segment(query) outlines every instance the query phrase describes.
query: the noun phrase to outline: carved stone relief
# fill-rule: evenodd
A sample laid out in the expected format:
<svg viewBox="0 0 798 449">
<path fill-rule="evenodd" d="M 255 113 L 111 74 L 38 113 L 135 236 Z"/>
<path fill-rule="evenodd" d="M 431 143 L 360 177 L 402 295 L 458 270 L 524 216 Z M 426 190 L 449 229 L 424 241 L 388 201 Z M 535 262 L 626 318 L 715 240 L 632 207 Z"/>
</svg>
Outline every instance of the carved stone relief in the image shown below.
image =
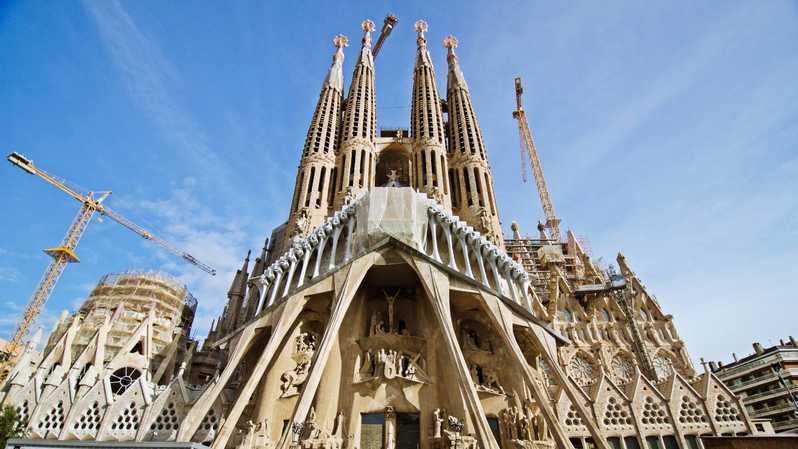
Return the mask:
<svg viewBox="0 0 798 449">
<path fill-rule="evenodd" d="M 299 388 L 305 381 L 309 372 L 311 361 L 317 345 L 318 338 L 315 334 L 308 332 L 303 332 L 298 335 L 295 340 L 294 352 L 292 358 L 296 364 L 293 369 L 285 372 L 281 375 L 281 398 L 290 397 L 299 394 Z"/>
</svg>

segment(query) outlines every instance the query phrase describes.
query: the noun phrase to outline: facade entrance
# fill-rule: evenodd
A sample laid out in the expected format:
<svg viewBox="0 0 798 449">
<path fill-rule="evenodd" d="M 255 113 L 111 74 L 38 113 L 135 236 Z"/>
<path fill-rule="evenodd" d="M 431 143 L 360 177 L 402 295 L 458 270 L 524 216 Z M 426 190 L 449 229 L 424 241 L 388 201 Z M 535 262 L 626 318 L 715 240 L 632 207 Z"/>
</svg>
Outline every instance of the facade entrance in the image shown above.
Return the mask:
<svg viewBox="0 0 798 449">
<path fill-rule="evenodd" d="M 397 413 L 396 416 L 397 425 L 396 440 L 396 449 L 418 449 L 420 446 L 420 431 L 419 414 L 415 413 Z"/>
<path fill-rule="evenodd" d="M 360 444 L 360 449 L 384 449 L 388 448 L 401 449 L 418 449 L 420 445 L 420 426 L 419 413 L 394 413 L 390 407 L 383 413 L 370 413 L 361 415 Z"/>
</svg>

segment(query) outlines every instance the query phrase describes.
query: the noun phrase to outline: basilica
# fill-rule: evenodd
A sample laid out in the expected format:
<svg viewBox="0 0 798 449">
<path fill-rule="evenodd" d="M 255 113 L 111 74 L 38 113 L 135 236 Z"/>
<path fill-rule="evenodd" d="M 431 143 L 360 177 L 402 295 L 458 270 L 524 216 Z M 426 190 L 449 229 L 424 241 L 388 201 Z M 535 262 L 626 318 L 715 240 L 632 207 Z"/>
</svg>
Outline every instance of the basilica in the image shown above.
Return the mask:
<svg viewBox="0 0 798 449">
<path fill-rule="evenodd" d="M 233 278 L 224 310 L 201 345 L 189 337 L 193 312 L 185 292 L 166 279 L 144 282 L 132 274 L 99 286 L 77 313 L 62 317 L 39 353 L 30 344 L 2 390 L 2 404 L 15 406 L 27 422 L 32 439 L 199 443 L 218 449 L 412 449 L 541 449 L 545 448 L 656 449 L 699 449 L 704 435 L 746 435 L 755 431 L 739 399 L 707 369 L 696 370 L 672 318 L 638 278 L 623 255 L 617 256 L 617 269 L 601 270 L 571 232 L 556 235 L 541 225 L 535 237 L 524 237 L 514 223 L 511 236 L 504 236 L 495 199 L 489 157 L 453 35 L 441 40 L 448 51 L 445 96 L 439 89 L 429 48 L 427 23 L 415 22 L 417 48 L 414 62 L 409 129 L 378 129 L 372 40 L 373 22 L 366 20 L 347 92 L 342 69 L 347 38 L 339 34 L 302 149 L 287 221 L 273 231 L 265 247 L 250 265 L 249 254 Z"/>
</svg>

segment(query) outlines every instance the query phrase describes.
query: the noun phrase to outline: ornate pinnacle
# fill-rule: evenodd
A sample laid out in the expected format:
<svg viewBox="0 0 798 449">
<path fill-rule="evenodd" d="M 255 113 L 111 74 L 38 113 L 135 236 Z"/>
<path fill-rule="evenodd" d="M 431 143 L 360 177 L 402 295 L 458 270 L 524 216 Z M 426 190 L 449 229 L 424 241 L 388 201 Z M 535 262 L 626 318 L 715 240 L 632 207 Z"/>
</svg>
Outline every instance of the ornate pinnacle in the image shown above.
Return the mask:
<svg viewBox="0 0 798 449">
<path fill-rule="evenodd" d="M 428 31 L 428 26 L 427 22 L 422 19 L 420 19 L 415 22 L 414 28 L 418 35 L 417 42 L 419 46 L 426 45 L 426 41 L 424 33 Z"/>
<path fill-rule="evenodd" d="M 361 27 L 364 32 L 363 43 L 363 47 L 371 47 L 371 34 L 375 27 L 374 22 L 368 19 L 366 19 L 361 23 Z"/>
<path fill-rule="evenodd" d="M 443 46 L 451 51 L 453 51 L 453 49 L 458 47 L 458 41 L 456 37 L 452 35 L 448 35 L 443 41 Z"/>
<path fill-rule="evenodd" d="M 334 37 L 333 42 L 335 47 L 339 49 L 341 49 L 348 46 L 348 39 L 345 35 L 339 34 Z"/>
<path fill-rule="evenodd" d="M 339 34 L 334 37 L 333 42 L 334 46 L 338 49 L 333 57 L 333 62 L 343 61 L 344 56 L 343 52 L 343 48 L 348 46 L 348 39 L 345 35 Z"/>
</svg>

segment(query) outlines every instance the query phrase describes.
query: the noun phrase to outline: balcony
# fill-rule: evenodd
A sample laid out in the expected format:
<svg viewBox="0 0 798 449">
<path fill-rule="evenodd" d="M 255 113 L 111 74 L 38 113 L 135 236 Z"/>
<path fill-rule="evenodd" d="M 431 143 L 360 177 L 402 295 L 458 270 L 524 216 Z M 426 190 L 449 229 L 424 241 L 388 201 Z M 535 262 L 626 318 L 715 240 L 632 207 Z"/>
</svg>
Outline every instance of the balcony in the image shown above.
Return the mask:
<svg viewBox="0 0 798 449">
<path fill-rule="evenodd" d="M 794 405 L 788 401 L 772 406 L 765 407 L 758 409 L 750 410 L 750 413 L 753 417 L 762 418 L 768 417 L 777 414 L 792 411 L 796 408 Z"/>
<path fill-rule="evenodd" d="M 777 432 L 782 432 L 791 429 L 798 428 L 798 417 L 783 421 L 773 423 L 774 429 Z"/>
<path fill-rule="evenodd" d="M 733 392 L 738 393 L 739 391 L 751 386 L 778 380 L 778 378 L 772 371 L 763 374 L 752 379 L 747 380 L 739 383 L 727 383 L 727 385 Z"/>
<path fill-rule="evenodd" d="M 746 405 L 750 404 L 754 402 L 758 402 L 762 400 L 774 398 L 787 395 L 787 389 L 783 387 L 780 387 L 775 389 L 755 394 L 748 396 L 741 396 L 741 398 Z M 791 388 L 792 393 L 798 393 L 798 385 L 796 385 Z"/>
</svg>

